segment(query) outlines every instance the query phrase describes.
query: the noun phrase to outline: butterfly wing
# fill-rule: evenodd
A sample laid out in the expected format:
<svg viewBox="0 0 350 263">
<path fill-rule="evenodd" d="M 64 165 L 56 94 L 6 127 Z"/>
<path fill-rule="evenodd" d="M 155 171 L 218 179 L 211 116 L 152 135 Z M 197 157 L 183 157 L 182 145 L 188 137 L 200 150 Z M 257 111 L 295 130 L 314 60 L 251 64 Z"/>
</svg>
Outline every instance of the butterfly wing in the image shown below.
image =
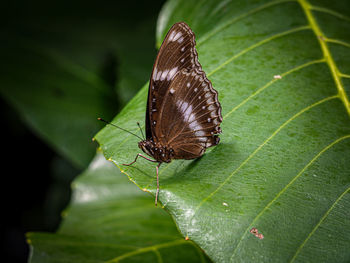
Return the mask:
<svg viewBox="0 0 350 263">
<path fill-rule="evenodd" d="M 156 132 L 161 136 L 160 140 L 163 145 L 173 148 L 174 152 L 174 159 L 191 159 L 199 157 L 205 152 L 206 148 L 217 145 L 219 141 L 218 135 L 221 131 L 219 126 L 222 121 L 221 108 L 216 90 L 214 90 L 211 83 L 207 78 L 204 72 L 196 68 L 189 71 L 183 70 L 175 76 L 169 87 L 169 91 L 165 94 L 163 105 L 160 112 L 161 123 Z"/>
<path fill-rule="evenodd" d="M 167 34 L 162 44 L 153 67 L 153 69 L 150 81 L 146 113 L 146 138 L 156 141 L 160 140 L 160 134 L 156 133 L 157 128 L 157 124 L 159 124 L 159 112 L 163 104 L 163 99 L 169 88 L 170 84 L 178 73 L 185 69 L 190 70 L 197 67 L 201 68 L 197 58 L 197 53 L 195 47 L 195 38 L 194 34 L 187 24 L 181 22 L 173 25 Z"/>
</svg>

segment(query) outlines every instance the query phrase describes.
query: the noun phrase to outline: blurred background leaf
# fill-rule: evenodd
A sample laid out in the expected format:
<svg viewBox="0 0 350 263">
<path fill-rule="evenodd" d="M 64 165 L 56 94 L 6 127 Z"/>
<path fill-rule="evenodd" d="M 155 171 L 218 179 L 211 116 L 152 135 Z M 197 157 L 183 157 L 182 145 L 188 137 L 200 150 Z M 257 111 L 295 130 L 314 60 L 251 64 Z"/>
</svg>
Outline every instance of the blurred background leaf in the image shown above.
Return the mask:
<svg viewBox="0 0 350 263">
<path fill-rule="evenodd" d="M 4 18 L 1 38 L 0 91 L 4 98 L 20 113 L 21 117 L 34 131 L 57 151 L 79 168 L 85 168 L 94 154 L 96 145 L 90 140 L 102 125 L 95 120 L 99 116 L 109 119 L 125 104 L 148 78 L 155 54 L 154 36 L 156 16 L 162 2 L 158 0 L 151 5 L 142 1 L 131 11 L 132 5 L 125 2 L 112 3 L 114 2 L 77 1 L 73 3 L 66 1 L 57 1 L 49 4 L 45 1 L 24 2 L 16 3 L 10 4 Z"/>
<path fill-rule="evenodd" d="M 86 168 L 95 154 L 97 144 L 92 142 L 90 138 L 104 125 L 96 120 L 97 116 L 109 119 L 116 114 L 133 95 L 148 79 L 156 53 L 155 44 L 155 31 L 157 15 L 164 1 L 140 2 L 136 4 L 129 1 L 53 1 L 3 1 L 2 6 L 2 14 L 0 18 L 0 98 L 4 157 L 2 161 L 7 167 L 11 167 L 11 173 L 3 174 L 1 197 L 6 201 L 3 208 L 6 212 L 1 219 L 1 245 L 4 262 L 27 262 L 28 247 L 25 243 L 24 232 L 29 231 L 55 231 L 60 220 L 60 213 L 70 199 L 70 183 L 76 175 Z"/>
<path fill-rule="evenodd" d="M 47 233 L 28 233 L 28 239 L 33 249 L 30 262 L 165 262 L 209 262 L 209 260 L 199 248 L 191 241 L 186 241 L 179 233 L 171 218 L 163 209 L 154 207 L 153 198 L 139 190 L 135 185 L 131 184 L 126 176 L 121 174 L 115 165 L 105 160 L 102 154 L 98 153 L 87 170 L 76 179 L 73 184 L 73 197 L 68 209 L 64 213 L 64 219 L 57 233 L 53 234 Z"/>
</svg>

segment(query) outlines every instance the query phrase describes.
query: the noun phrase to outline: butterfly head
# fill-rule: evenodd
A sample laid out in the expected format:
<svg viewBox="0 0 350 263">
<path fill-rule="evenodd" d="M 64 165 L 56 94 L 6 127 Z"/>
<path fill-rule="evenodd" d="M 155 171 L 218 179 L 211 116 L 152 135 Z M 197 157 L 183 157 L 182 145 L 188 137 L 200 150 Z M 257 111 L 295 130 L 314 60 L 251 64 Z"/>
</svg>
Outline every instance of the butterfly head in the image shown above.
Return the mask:
<svg viewBox="0 0 350 263">
<path fill-rule="evenodd" d="M 139 142 L 138 145 L 139 148 L 148 155 L 152 157 L 154 156 L 153 146 L 153 142 L 149 140 L 143 140 Z"/>
<path fill-rule="evenodd" d="M 169 163 L 173 157 L 174 153 L 173 149 L 169 148 L 163 146 L 158 143 L 158 144 L 151 140 L 143 140 L 138 143 L 138 147 L 144 152 L 148 155 L 154 158 L 156 161 Z"/>
</svg>

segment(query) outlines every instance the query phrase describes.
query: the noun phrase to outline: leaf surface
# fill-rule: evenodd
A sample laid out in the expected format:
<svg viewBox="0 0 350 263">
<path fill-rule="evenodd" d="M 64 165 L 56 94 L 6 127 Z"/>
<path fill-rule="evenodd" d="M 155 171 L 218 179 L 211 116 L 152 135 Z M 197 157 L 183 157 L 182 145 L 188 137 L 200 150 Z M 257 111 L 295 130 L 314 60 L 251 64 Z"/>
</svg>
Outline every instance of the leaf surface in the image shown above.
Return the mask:
<svg viewBox="0 0 350 263">
<path fill-rule="evenodd" d="M 349 102 L 350 84 L 350 7 L 346 1 L 289 1 L 285 0 L 269 1 L 174 1 L 167 2 L 159 18 L 157 42 L 159 46 L 168 29 L 176 21 L 186 21 L 196 34 L 199 60 L 216 90 L 223 109 L 223 117 L 221 141 L 219 145 L 207 151 L 202 158 L 190 161 L 180 160 L 162 165 L 160 169 L 160 202 L 173 217 L 181 233 L 197 243 L 215 262 L 327 262 L 331 261 L 344 262 L 350 260 L 349 219 L 350 203 L 350 106 Z M 96 137 L 106 157 L 110 159 L 140 187 L 154 194 L 156 188 L 155 165 L 145 160 L 140 160 L 129 168 L 120 164 L 131 162 L 140 151 L 137 146 L 137 138 L 107 126 Z M 146 85 L 113 121 L 127 129 L 137 132 L 136 122 L 144 119 L 147 91 Z M 265 238 L 260 239 L 251 233 L 252 228 L 256 228 Z"/>
<path fill-rule="evenodd" d="M 209 262 L 202 251 L 191 241 L 187 241 L 180 235 L 168 214 L 161 209 L 155 209 L 154 204 L 151 197 L 146 195 L 129 182 L 126 176 L 122 175 L 114 165 L 105 160 L 102 154 L 98 153 L 87 170 L 76 179 L 73 184 L 73 198 L 69 208 L 64 213 L 64 219 L 60 228 L 57 233 L 28 233 L 28 240 L 32 248 L 31 262 L 181 262 Z"/>
</svg>

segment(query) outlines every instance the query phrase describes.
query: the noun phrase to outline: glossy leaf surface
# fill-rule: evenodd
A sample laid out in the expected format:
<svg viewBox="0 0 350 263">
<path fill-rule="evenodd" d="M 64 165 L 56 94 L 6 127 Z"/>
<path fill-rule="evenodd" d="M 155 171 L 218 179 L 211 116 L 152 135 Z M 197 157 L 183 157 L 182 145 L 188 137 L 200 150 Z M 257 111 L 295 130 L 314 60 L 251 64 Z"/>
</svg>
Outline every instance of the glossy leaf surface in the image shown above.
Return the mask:
<svg viewBox="0 0 350 263">
<path fill-rule="evenodd" d="M 293 262 L 348 261 L 350 257 L 349 247 L 350 175 L 350 106 L 349 102 L 350 84 L 350 5 L 345 1 L 249 1 L 168 1 L 159 18 L 157 42 L 158 46 L 172 24 L 179 21 L 188 23 L 196 35 L 199 60 L 218 93 L 223 110 L 221 143 L 198 160 L 191 161 L 180 160 L 160 167 L 160 201 L 173 217 L 183 235 L 195 241 L 215 262 Z M 141 188 L 154 194 L 156 188 L 155 165 L 145 160 L 140 160 L 130 168 L 120 165 L 131 161 L 140 151 L 137 147 L 137 138 L 107 126 L 96 137 L 106 157 L 112 160 Z M 138 133 L 136 123 L 144 119 L 147 87 L 142 90 L 113 121 Z M 261 240 L 249 232 L 254 227 L 265 237 Z"/>
</svg>

